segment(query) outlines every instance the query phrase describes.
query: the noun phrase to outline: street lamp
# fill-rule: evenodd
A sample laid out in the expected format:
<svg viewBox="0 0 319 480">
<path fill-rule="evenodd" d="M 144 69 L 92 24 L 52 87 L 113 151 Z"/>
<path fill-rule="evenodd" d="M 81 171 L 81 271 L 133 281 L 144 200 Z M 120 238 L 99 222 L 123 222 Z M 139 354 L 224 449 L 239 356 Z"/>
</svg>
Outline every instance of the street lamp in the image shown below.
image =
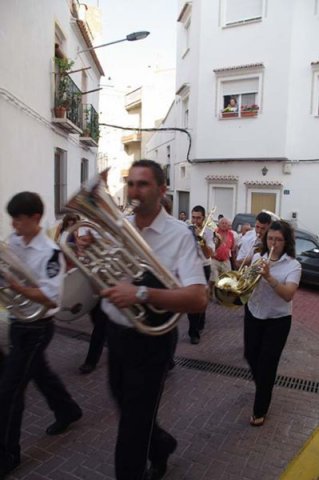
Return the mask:
<svg viewBox="0 0 319 480">
<path fill-rule="evenodd" d="M 87 49 L 82 50 L 78 52 L 79 54 L 85 52 L 93 50 L 99 48 L 107 46 L 125 41 L 134 41 L 143 39 L 147 37 L 150 33 L 151 32 L 145 31 L 138 31 L 140 32 L 135 32 L 128 34 L 125 38 L 111 42 L 106 43 L 101 45 L 91 47 Z"/>
</svg>

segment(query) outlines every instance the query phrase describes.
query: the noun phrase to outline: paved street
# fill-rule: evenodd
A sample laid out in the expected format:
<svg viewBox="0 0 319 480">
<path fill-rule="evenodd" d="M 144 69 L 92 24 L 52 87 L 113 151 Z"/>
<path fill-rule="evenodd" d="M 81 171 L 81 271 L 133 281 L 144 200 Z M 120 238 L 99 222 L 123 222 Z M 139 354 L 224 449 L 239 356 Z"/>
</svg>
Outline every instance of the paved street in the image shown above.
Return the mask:
<svg viewBox="0 0 319 480">
<path fill-rule="evenodd" d="M 187 324 L 185 318 L 180 321 L 180 337 L 177 352 L 177 365 L 169 375 L 160 411 L 161 423 L 178 438 L 178 449 L 171 459 L 165 480 L 272 480 L 279 479 L 281 472 L 296 454 L 319 423 L 319 394 L 281 386 L 275 387 L 271 411 L 263 428 L 252 428 L 248 422 L 252 407 L 254 388 L 252 382 L 238 373 L 246 373 L 247 366 L 243 358 L 242 339 L 243 309 L 228 309 L 211 303 L 209 307 L 207 327 L 199 345 L 190 345 L 186 334 Z M 54 418 L 42 398 L 31 385 L 28 391 L 23 427 L 22 443 L 23 447 L 22 465 L 9 479 L 38 480 L 114 479 L 113 468 L 113 455 L 117 424 L 116 411 L 106 385 L 105 362 L 104 358 L 97 370 L 88 376 L 79 376 L 78 367 L 84 360 L 88 344 L 86 335 L 92 327 L 85 318 L 68 325 L 63 324 L 51 345 L 49 351 L 51 361 L 84 411 L 84 417 L 67 432 L 59 437 L 47 437 L 44 431 Z M 294 377 L 314 382 L 314 389 L 319 378 L 319 296 L 316 290 L 300 289 L 295 298 L 293 326 L 279 369 L 279 374 L 285 377 Z M 233 367 L 221 373 L 216 373 L 219 367 L 227 365 Z"/>
</svg>

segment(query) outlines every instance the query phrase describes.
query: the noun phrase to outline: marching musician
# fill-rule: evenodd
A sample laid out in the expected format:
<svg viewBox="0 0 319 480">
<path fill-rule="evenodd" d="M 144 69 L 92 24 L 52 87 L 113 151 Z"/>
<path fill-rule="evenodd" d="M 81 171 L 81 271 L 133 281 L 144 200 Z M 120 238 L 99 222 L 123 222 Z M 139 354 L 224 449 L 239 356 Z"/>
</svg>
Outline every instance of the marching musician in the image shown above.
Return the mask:
<svg viewBox="0 0 319 480">
<path fill-rule="evenodd" d="M 261 247 L 263 239 L 272 221 L 271 217 L 268 213 L 264 212 L 260 212 L 256 217 L 255 229 L 248 231 L 242 238 L 241 245 L 236 258 L 236 267 L 238 268 L 242 265 L 250 265 L 253 256 L 255 252 L 253 247 Z"/>
<path fill-rule="evenodd" d="M 231 229 L 231 225 L 230 220 L 222 216 L 218 223 L 218 227 L 215 231 L 216 235 L 218 235 L 219 242 L 217 247 L 212 257 L 211 268 L 211 272 L 209 284 L 210 288 L 210 298 L 213 299 L 214 291 L 214 287 L 217 280 L 220 275 L 231 270 L 231 259 L 233 255 L 235 248 L 235 240 L 234 235 Z"/>
<path fill-rule="evenodd" d="M 129 200 L 138 200 L 139 205 L 135 207 L 134 214 L 130 220 L 163 265 L 180 280 L 182 286 L 174 289 L 159 289 L 122 282 L 101 292 L 103 297 L 101 308 L 107 314 L 106 325 L 109 361 L 109 378 L 111 389 L 119 407 L 120 415 L 115 457 L 116 480 L 159 480 L 165 475 L 169 455 L 176 449 L 177 443 L 174 437 L 159 426 L 156 417 L 177 333 L 176 328 L 161 336 L 152 336 L 141 333 L 134 328 L 120 309 L 134 305 L 148 303 L 158 308 L 173 312 L 197 312 L 205 310 L 207 303 L 206 284 L 201 262 L 195 247 L 192 234 L 186 225 L 168 214 L 160 202 L 166 191 L 164 172 L 159 164 L 150 160 L 134 161 L 130 169 L 127 183 Z M 147 465 L 148 458 L 151 462 L 148 470 Z"/>
<path fill-rule="evenodd" d="M 37 387 L 44 396 L 55 417 L 55 422 L 47 428 L 46 433 L 50 436 L 64 432 L 71 423 L 81 418 L 83 412 L 68 392 L 60 379 L 51 369 L 46 358 L 45 351 L 51 340 L 54 332 L 53 315 L 58 311 L 62 296 L 62 289 L 65 266 L 63 256 L 55 243 L 45 235 L 40 226 L 40 222 L 44 208 L 42 201 L 38 194 L 30 192 L 22 192 L 15 195 L 8 203 L 7 210 L 12 219 L 12 223 L 15 233 L 10 237 L 9 244 L 11 249 L 31 272 L 38 284 L 37 288 L 23 285 L 15 281 L 12 276 L 4 274 L 5 279 L 11 289 L 36 304 L 44 305 L 47 309 L 42 318 L 32 321 L 22 321 L 9 315 L 10 325 L 10 350 L 5 362 L 2 374 L 0 378 L 0 478 L 2 479 L 20 463 L 20 434 L 24 403 L 25 390 L 30 380 L 34 381 Z"/>
<path fill-rule="evenodd" d="M 208 282 L 211 270 L 211 259 L 214 249 L 214 231 L 208 226 L 203 230 L 206 215 L 205 208 L 200 205 L 196 205 L 192 210 L 191 215 L 192 228 L 198 243 L 200 256 L 202 260 L 202 263 L 206 280 Z M 198 313 L 188 313 L 189 327 L 188 334 L 190 338 L 190 342 L 195 345 L 200 342 L 200 335 L 204 328 L 205 324 L 206 311 Z"/>
<path fill-rule="evenodd" d="M 245 308 L 244 331 L 244 348 L 245 356 L 251 369 L 256 388 L 253 412 L 249 422 L 253 426 L 263 426 L 270 404 L 279 361 L 291 327 L 292 300 L 297 290 L 301 275 L 301 265 L 295 258 L 295 242 L 293 228 L 285 221 L 274 221 L 270 226 L 267 232 L 263 237 L 262 251 L 253 257 L 253 263 L 262 257 L 263 261 L 260 272 L 262 278 L 255 288 Z"/>
</svg>

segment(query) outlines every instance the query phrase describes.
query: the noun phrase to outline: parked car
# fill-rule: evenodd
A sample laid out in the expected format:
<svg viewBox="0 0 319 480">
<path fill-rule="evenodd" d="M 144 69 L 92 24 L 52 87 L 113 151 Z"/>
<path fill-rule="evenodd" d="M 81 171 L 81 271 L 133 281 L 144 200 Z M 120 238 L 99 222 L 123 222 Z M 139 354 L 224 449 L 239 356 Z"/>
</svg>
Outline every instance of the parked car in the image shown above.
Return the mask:
<svg viewBox="0 0 319 480">
<path fill-rule="evenodd" d="M 295 228 L 296 252 L 296 257 L 301 264 L 302 268 L 302 275 L 301 282 L 307 284 L 319 286 L 319 241 L 318 236 L 306 230 Z M 242 225 L 248 222 L 253 228 L 255 225 L 255 215 L 251 214 L 240 214 L 235 215 L 232 225 L 233 230 L 239 233 Z"/>
</svg>

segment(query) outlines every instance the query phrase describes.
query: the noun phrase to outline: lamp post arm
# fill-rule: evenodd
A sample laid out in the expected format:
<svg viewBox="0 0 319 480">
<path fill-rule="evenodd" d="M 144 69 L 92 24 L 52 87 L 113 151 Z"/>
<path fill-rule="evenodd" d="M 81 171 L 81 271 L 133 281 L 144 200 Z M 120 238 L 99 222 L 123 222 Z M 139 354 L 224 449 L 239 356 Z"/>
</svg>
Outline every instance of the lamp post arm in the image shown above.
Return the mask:
<svg viewBox="0 0 319 480">
<path fill-rule="evenodd" d="M 87 49 L 82 50 L 78 52 L 79 54 L 82 53 L 94 50 L 98 48 L 104 47 L 107 46 L 118 43 L 125 41 L 127 41 L 127 38 L 123 38 L 125 39 L 122 39 L 110 42 L 100 45 L 91 47 Z"/>
</svg>

